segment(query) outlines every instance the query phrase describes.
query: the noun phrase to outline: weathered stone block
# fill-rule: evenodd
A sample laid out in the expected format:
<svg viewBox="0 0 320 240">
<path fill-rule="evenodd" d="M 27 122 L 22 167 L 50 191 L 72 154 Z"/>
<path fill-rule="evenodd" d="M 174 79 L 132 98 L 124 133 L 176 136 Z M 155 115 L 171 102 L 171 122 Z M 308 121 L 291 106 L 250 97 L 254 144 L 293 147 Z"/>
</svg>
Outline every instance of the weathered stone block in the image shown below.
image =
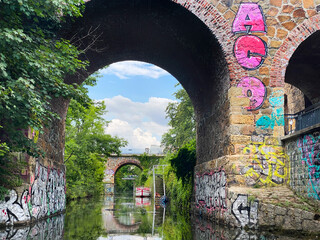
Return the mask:
<svg viewBox="0 0 320 240">
<path fill-rule="evenodd" d="M 231 135 L 230 140 L 232 144 L 236 143 L 241 144 L 249 144 L 251 139 L 251 137 L 250 136 L 238 135 Z"/>
<path fill-rule="evenodd" d="M 303 219 L 308 220 L 313 220 L 314 218 L 314 213 L 306 211 L 302 211 L 301 216 Z"/>
<path fill-rule="evenodd" d="M 253 125 L 254 123 L 254 116 L 250 115 L 231 115 L 230 118 L 230 123 L 233 124 L 242 124 Z"/>
</svg>

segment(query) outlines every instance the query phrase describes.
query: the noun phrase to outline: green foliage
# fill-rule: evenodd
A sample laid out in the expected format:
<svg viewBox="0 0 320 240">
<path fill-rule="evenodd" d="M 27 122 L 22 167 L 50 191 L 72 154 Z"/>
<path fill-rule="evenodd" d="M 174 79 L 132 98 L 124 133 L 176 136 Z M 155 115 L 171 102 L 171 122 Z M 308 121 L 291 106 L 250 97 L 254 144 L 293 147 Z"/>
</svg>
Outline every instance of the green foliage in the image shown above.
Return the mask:
<svg viewBox="0 0 320 240">
<path fill-rule="evenodd" d="M 107 124 L 103 116 L 106 112 L 106 108 L 104 102 L 93 102 L 87 97 L 83 102 L 71 100 L 68 111 L 66 122 L 65 162 L 67 169 L 66 177 L 67 179 L 67 198 L 71 199 L 76 198 L 101 194 L 103 191 L 103 185 L 102 181 L 104 177 L 105 162 L 108 156 L 113 153 L 120 154 L 120 148 L 126 145 L 126 142 L 122 139 L 105 134 L 104 131 Z M 95 84 L 95 79 L 89 78 L 84 84 Z M 79 89 L 81 91 L 86 95 L 87 91 L 83 84 Z"/>
<path fill-rule="evenodd" d="M 136 182 L 136 186 L 145 186 L 146 181 L 147 181 L 149 176 L 151 173 L 152 172 L 148 169 L 144 169 L 140 174 Z"/>
<path fill-rule="evenodd" d="M 186 144 L 181 148 L 180 148 L 173 158 L 170 159 L 171 166 L 172 166 L 178 179 L 181 179 L 183 184 L 194 178 L 193 177 L 194 167 L 196 163 L 196 143 L 195 138 L 188 143 Z"/>
<path fill-rule="evenodd" d="M 169 118 L 169 124 L 172 128 L 162 136 L 162 143 L 168 152 L 164 160 L 160 161 L 162 165 L 168 165 L 165 169 L 165 179 L 167 187 L 167 194 L 170 199 L 170 206 L 173 208 L 188 212 L 190 208 L 190 204 L 192 195 L 193 177 L 194 167 L 196 163 L 196 131 L 194 110 L 190 99 L 187 93 L 184 89 L 180 89 L 175 94 L 176 99 L 180 101 L 173 103 L 169 103 L 166 110 L 167 118 Z"/>
<path fill-rule="evenodd" d="M 185 144 L 196 137 L 195 122 L 195 116 L 193 106 L 191 101 L 187 93 L 183 88 L 174 93 L 175 98 L 180 101 L 177 102 L 169 103 L 166 109 L 166 118 L 169 118 L 169 123 L 168 123 L 170 127 L 169 131 L 162 136 L 162 143 L 164 146 L 166 151 L 170 151 L 172 152 L 176 151 L 180 148 Z"/>
<path fill-rule="evenodd" d="M 0 189 L 0 200 L 3 200 L 5 195 L 8 193 L 8 190 L 21 185 L 22 183 L 22 179 L 20 178 L 20 174 L 22 170 L 26 167 L 26 162 L 22 160 L 22 155 L 17 153 L 15 154 L 9 152 L 9 148 L 7 147 L 6 143 L 0 143 L 0 184 L 1 182 Z"/>
<path fill-rule="evenodd" d="M 135 175 L 139 176 L 142 171 L 141 170 L 141 169 L 135 166 L 129 165 L 127 165 L 122 167 L 116 172 L 115 177 L 115 190 L 118 195 L 118 193 L 127 192 L 133 192 L 133 187 L 136 180 L 127 180 L 121 179 L 127 177 L 130 175 Z"/>
<path fill-rule="evenodd" d="M 57 37 L 55 33 L 67 17 L 80 17 L 83 0 L 0 0 L 0 116 L 0 163 L 1 167 L 0 180 L 0 191 L 3 192 L 3 188 L 10 188 L 17 184 L 20 171 L 15 165 L 20 163 L 11 156 L 11 152 L 25 152 L 32 156 L 37 157 L 44 154 L 31 139 L 28 139 L 25 133 L 27 129 L 32 128 L 36 130 L 40 130 L 53 119 L 58 116 L 51 111 L 49 102 L 54 97 L 75 97 L 80 99 L 82 94 L 74 85 L 68 85 L 64 83 L 65 76 L 73 74 L 79 69 L 83 69 L 88 64 L 77 59 L 80 53 L 69 41 Z M 15 183 L 13 185 L 8 183 L 9 179 Z M 19 170 L 14 171 L 12 167 Z"/>
<path fill-rule="evenodd" d="M 142 167 L 145 169 L 151 169 L 153 165 L 157 165 L 162 157 L 161 156 L 153 155 L 149 155 L 145 153 L 141 154 L 143 155 L 134 155 L 135 158 L 139 159 L 140 162 Z"/>
<path fill-rule="evenodd" d="M 159 232 L 163 232 L 163 236 L 165 240 L 189 240 L 193 239 L 192 236 L 193 236 L 191 226 L 190 219 L 189 217 L 179 213 L 180 212 L 176 212 L 176 215 L 166 215 L 166 217 L 165 221 L 163 225 L 159 230 Z"/>
<path fill-rule="evenodd" d="M 193 188 L 192 182 L 193 184 L 192 173 L 189 178 L 185 178 L 184 183 L 181 177 L 179 180 L 174 169 L 170 164 L 171 160 L 176 155 L 168 153 L 165 158 L 161 160 L 160 165 L 167 165 L 164 169 L 164 174 L 166 186 L 166 194 L 170 200 L 170 208 L 175 212 L 180 212 L 185 214 L 189 214 L 190 207 Z"/>
</svg>

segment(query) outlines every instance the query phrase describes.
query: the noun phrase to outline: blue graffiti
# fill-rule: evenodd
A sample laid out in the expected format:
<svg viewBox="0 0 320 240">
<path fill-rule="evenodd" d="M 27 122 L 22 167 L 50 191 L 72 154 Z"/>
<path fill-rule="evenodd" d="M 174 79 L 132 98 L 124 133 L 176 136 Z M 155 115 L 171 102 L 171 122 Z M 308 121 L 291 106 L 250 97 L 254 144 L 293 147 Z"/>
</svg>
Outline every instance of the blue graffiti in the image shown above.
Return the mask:
<svg viewBox="0 0 320 240">
<path fill-rule="evenodd" d="M 316 138 L 312 135 L 309 134 L 302 137 L 297 141 L 297 145 L 301 153 L 301 157 L 302 163 L 303 164 L 307 166 L 309 180 L 308 182 L 308 186 L 307 190 L 308 192 L 308 196 L 316 199 L 320 200 L 320 138 L 318 135 Z"/>
<path fill-rule="evenodd" d="M 256 125 L 257 127 L 261 127 L 261 129 L 269 129 L 267 128 L 273 129 L 276 125 L 280 126 L 284 126 L 285 122 L 284 117 L 284 112 L 283 108 L 284 102 L 283 90 L 277 90 L 273 92 L 269 98 L 269 102 L 273 110 L 272 111 L 271 116 L 264 115 L 257 120 Z"/>
<path fill-rule="evenodd" d="M 275 125 L 282 126 L 284 126 L 285 121 L 284 120 L 284 113 L 283 108 L 277 108 L 279 109 L 274 109 L 274 111 L 272 112 L 270 117 L 265 115 L 258 119 L 256 123 L 257 128 L 258 127 L 261 127 L 261 129 L 267 129 L 269 128 L 274 129 Z"/>
<path fill-rule="evenodd" d="M 270 105 L 273 107 L 282 107 L 284 104 L 284 100 L 283 91 L 281 90 L 276 90 L 278 91 L 274 91 L 271 95 L 269 99 Z"/>
</svg>

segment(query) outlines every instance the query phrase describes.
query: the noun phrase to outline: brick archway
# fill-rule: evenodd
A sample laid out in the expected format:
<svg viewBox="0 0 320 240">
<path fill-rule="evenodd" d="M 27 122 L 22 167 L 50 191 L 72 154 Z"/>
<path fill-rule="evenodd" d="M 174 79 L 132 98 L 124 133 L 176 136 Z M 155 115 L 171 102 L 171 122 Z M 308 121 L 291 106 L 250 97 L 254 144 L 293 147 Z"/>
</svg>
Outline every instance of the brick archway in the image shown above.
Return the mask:
<svg viewBox="0 0 320 240">
<path fill-rule="evenodd" d="M 317 31 L 320 30 L 320 15 L 316 15 L 308 19 L 307 19 L 290 32 L 288 36 L 280 47 L 277 51 L 273 59 L 270 75 L 270 86 L 275 87 L 283 87 L 285 83 L 285 76 L 287 67 L 292 56 L 301 43 Z"/>
<path fill-rule="evenodd" d="M 143 170 L 143 168 L 140 161 L 137 157 L 130 155 L 124 155 L 120 156 L 111 156 L 109 157 L 105 166 L 104 177 L 104 183 L 110 184 L 114 184 L 114 181 L 115 175 L 120 168 L 126 165 L 132 165 L 136 166 L 142 170 Z"/>
<path fill-rule="evenodd" d="M 233 51 L 233 45 L 237 37 L 232 33 L 228 22 L 220 13 L 212 3 L 208 2 L 208 0 L 169 0 L 183 7 L 189 11 L 202 21 L 210 30 L 217 39 L 223 50 L 225 54 L 227 63 L 228 63 L 228 68 L 231 73 L 230 78 L 231 81 L 235 81 L 245 76 L 245 71 L 240 66 L 237 62 L 234 56 Z M 90 2 L 94 0 L 87 0 L 84 2 Z M 234 71 L 238 74 L 233 73 Z"/>
<path fill-rule="evenodd" d="M 233 54 L 233 45 L 235 38 L 229 23 L 221 14 L 214 5 L 205 0 L 141 0 L 137 1 L 125 0 L 92 0 L 86 3 L 86 9 L 82 17 L 65 25 L 60 35 L 66 39 L 72 39 L 76 41 L 79 49 L 87 49 L 82 57 L 90 62 L 86 71 L 68 78 L 65 82 L 72 83 L 81 83 L 89 75 L 105 66 L 119 61 L 130 60 L 142 61 L 154 64 L 166 70 L 178 80 L 188 93 L 194 107 L 197 125 L 197 146 L 198 162 L 201 163 L 224 156 L 224 147 L 229 142 L 227 127 L 221 128 L 229 120 L 228 105 L 228 91 L 230 87 L 230 82 L 245 76 L 245 70 L 237 62 Z M 63 114 L 62 109 L 57 109 L 56 112 Z M 62 104 L 58 103 L 56 107 L 61 108 Z"/>
</svg>

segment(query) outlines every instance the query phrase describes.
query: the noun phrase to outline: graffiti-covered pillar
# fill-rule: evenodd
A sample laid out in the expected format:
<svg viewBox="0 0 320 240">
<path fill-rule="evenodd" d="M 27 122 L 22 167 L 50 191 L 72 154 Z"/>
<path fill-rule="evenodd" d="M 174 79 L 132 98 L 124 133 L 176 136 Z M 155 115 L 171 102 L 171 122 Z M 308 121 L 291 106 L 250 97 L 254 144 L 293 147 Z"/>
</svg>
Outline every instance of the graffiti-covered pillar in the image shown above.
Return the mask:
<svg viewBox="0 0 320 240">
<path fill-rule="evenodd" d="M 284 125 L 285 89 L 284 76 L 286 69 L 286 64 L 279 68 L 283 59 L 278 59 L 278 51 L 291 31 L 307 16 L 312 17 L 315 13 L 315 6 L 298 3 L 291 4 L 280 1 L 247 2 L 233 3 L 222 1 L 213 4 L 227 21 L 233 35 L 232 42 L 232 53 L 226 57 L 242 69 L 240 71 L 229 67 L 231 82 L 228 92 L 229 112 L 229 122 L 228 129 L 229 139 L 228 146 L 224 149 L 225 155 L 197 165 L 195 169 L 194 202 L 194 208 L 197 213 L 211 215 L 228 224 L 239 227 L 258 228 L 261 224 L 269 225 L 262 220 L 264 208 L 262 202 L 251 194 L 252 189 L 263 187 L 273 187 L 274 191 L 279 187 L 288 186 L 290 182 L 290 160 L 283 147 L 281 139 L 284 135 Z M 291 49 L 286 44 L 284 50 Z M 274 66 L 274 58 L 278 61 Z M 283 76 L 275 80 L 275 76 Z M 284 221 L 276 223 L 280 226 Z M 274 219 L 268 224 L 274 224 Z"/>
</svg>

